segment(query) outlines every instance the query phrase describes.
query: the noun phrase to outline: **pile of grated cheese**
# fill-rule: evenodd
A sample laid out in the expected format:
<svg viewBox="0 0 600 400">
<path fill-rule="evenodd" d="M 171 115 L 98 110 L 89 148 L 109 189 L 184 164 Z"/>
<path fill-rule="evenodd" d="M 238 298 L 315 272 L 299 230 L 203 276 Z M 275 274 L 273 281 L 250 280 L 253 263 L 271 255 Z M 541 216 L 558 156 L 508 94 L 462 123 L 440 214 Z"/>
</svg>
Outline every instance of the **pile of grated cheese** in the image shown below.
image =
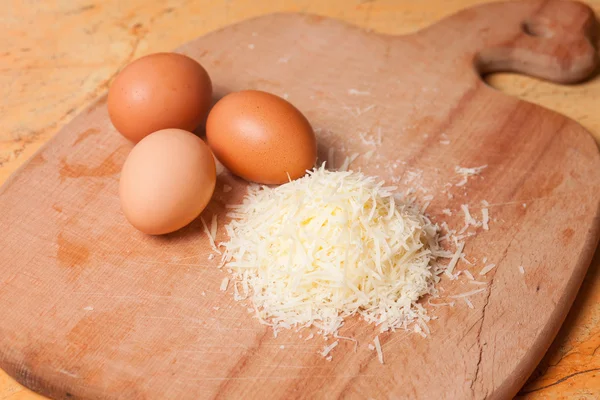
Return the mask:
<svg viewBox="0 0 600 400">
<path fill-rule="evenodd" d="M 258 319 L 273 328 L 275 335 L 279 329 L 318 327 L 323 335 L 336 334 L 346 318 L 358 314 L 384 331 L 408 327 L 413 321 L 421 325 L 430 319 L 418 301 L 423 295 L 436 293 L 434 285 L 445 268 L 437 263 L 437 257 L 453 257 L 438 245 L 438 227 L 413 204 L 403 202 L 401 198 L 392 191 L 396 190 L 358 172 L 326 170 L 324 165 L 311 171 L 304 177 L 277 187 L 251 187 L 242 204 L 229 207 L 231 222 L 225 227 L 230 240 L 221 244 L 225 249 L 222 263 L 231 270 L 235 300 L 251 299 Z"/>
</svg>

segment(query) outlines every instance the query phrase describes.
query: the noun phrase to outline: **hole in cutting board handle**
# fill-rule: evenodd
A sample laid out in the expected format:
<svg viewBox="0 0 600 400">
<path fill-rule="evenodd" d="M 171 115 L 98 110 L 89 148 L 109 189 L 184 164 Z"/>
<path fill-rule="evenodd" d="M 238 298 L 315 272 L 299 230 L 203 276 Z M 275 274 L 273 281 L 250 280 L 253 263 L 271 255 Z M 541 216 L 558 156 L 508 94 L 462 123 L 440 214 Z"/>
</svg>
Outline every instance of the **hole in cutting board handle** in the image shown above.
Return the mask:
<svg viewBox="0 0 600 400">
<path fill-rule="evenodd" d="M 536 26 L 529 21 L 524 21 L 521 25 L 521 29 L 523 33 L 527 35 L 532 37 L 543 36 L 549 37 L 551 35 L 543 35 L 539 34 L 537 28 L 536 30 Z"/>
<path fill-rule="evenodd" d="M 503 21 L 504 26 L 498 23 L 499 16 L 495 15 L 492 7 L 486 10 L 485 19 L 491 28 L 491 33 L 481 43 L 482 48 L 478 49 L 475 55 L 475 67 L 481 76 L 497 72 L 515 72 L 559 83 L 576 83 L 587 79 L 595 73 L 599 63 L 597 51 L 593 42 L 598 30 L 598 23 L 592 9 L 580 3 L 568 1 L 550 1 L 538 3 L 540 4 L 532 8 L 519 4 L 512 5 L 502 4 L 502 6 L 513 7 L 510 13 L 504 9 L 509 18 Z M 529 7 L 536 2 L 531 2 Z"/>
</svg>

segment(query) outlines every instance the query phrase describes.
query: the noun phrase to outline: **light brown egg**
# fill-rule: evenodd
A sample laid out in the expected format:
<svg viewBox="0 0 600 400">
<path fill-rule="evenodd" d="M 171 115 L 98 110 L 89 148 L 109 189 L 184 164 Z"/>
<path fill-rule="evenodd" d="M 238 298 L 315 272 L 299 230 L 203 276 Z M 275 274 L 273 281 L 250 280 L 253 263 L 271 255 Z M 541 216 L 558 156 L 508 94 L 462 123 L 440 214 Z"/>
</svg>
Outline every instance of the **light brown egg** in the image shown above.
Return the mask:
<svg viewBox="0 0 600 400">
<path fill-rule="evenodd" d="M 109 90 L 107 104 L 111 121 L 117 130 L 131 141 L 137 142 L 151 133 L 161 129 L 176 128 L 192 131 L 204 121 L 211 105 L 212 87 L 211 81 L 205 69 L 196 61 L 186 56 L 175 53 L 158 53 L 143 57 L 131 63 L 118 74 Z"/>
<path fill-rule="evenodd" d="M 129 222 L 136 228 L 144 233 L 156 235 L 172 232 L 181 228 L 193 221 L 203 210 L 209 202 L 214 191 L 216 180 L 215 160 L 208 146 L 197 136 L 187 131 L 176 129 L 165 129 L 151 134 L 143 139 L 134 147 L 126 160 L 121 173 L 119 190 L 122 209 Z"/>
<path fill-rule="evenodd" d="M 265 184 L 280 184 L 288 181 L 288 174 L 291 179 L 296 179 L 304 175 L 306 170 L 312 168 L 316 162 L 317 152 L 316 139 L 312 128 L 305 116 L 289 102 L 275 95 L 260 91 L 249 90 L 232 93 L 222 98 L 213 108 L 209 114 L 206 126 L 207 142 L 220 162 L 233 173 L 247 180 Z"/>
</svg>

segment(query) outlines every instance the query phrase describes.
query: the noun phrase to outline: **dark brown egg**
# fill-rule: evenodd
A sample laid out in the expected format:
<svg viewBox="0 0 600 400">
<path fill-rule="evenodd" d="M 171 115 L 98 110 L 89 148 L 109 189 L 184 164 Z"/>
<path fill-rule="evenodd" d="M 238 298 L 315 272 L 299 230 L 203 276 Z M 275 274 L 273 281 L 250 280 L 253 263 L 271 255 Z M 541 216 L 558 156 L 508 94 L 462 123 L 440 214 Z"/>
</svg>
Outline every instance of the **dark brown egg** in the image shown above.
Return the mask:
<svg viewBox="0 0 600 400">
<path fill-rule="evenodd" d="M 279 184 L 287 182 L 289 178 L 296 179 L 304 175 L 307 169 L 311 169 L 316 162 L 317 152 L 316 139 L 312 128 L 305 116 L 289 102 L 275 95 L 260 91 L 249 90 L 232 93 L 221 99 L 213 108 L 208 117 L 206 128 L 208 143 L 218 160 L 233 173 L 247 180 L 265 184 Z"/>
<path fill-rule="evenodd" d="M 196 61 L 186 56 L 175 53 L 158 53 L 143 57 L 133 62 L 120 72 L 110 87 L 107 102 L 110 119 L 117 130 L 133 142 L 137 142 L 151 133 L 162 129 L 175 128 L 192 131 L 204 121 L 211 105 L 212 87 L 211 81 L 205 69 Z"/>
</svg>

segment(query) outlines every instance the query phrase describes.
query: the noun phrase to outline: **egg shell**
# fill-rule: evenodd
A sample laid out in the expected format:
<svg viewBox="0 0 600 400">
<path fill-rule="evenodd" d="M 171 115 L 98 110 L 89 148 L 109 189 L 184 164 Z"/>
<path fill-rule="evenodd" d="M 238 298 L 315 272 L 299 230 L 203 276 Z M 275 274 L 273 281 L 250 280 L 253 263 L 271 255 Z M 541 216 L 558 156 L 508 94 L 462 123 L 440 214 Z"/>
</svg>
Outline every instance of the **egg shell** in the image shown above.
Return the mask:
<svg viewBox="0 0 600 400">
<path fill-rule="evenodd" d="M 230 93 L 218 101 L 209 114 L 206 126 L 207 142 L 220 162 L 234 174 L 247 180 L 264 184 L 280 184 L 304 176 L 307 169 L 311 169 L 315 164 L 317 155 L 317 143 L 312 127 L 304 115 L 295 107 L 285 100 L 275 95 L 261 91 L 250 90 Z"/>
<path fill-rule="evenodd" d="M 139 230 L 148 234 L 158 235 L 175 231 L 187 225 L 201 213 L 209 202 L 214 191 L 216 180 L 215 160 L 208 146 L 199 137 L 187 131 L 176 129 L 166 129 L 148 135 L 133 148 L 125 162 L 121 173 L 119 190 L 122 210 L 130 223 Z"/>
<path fill-rule="evenodd" d="M 210 108 L 212 95 L 212 83 L 206 70 L 196 61 L 184 55 L 175 53 L 158 53 L 143 57 L 131 63 L 120 72 L 110 87 L 107 102 L 110 119 L 117 130 L 131 141 L 136 142 L 153 132 L 168 128 L 176 128 L 192 131 L 204 121 Z"/>
</svg>

